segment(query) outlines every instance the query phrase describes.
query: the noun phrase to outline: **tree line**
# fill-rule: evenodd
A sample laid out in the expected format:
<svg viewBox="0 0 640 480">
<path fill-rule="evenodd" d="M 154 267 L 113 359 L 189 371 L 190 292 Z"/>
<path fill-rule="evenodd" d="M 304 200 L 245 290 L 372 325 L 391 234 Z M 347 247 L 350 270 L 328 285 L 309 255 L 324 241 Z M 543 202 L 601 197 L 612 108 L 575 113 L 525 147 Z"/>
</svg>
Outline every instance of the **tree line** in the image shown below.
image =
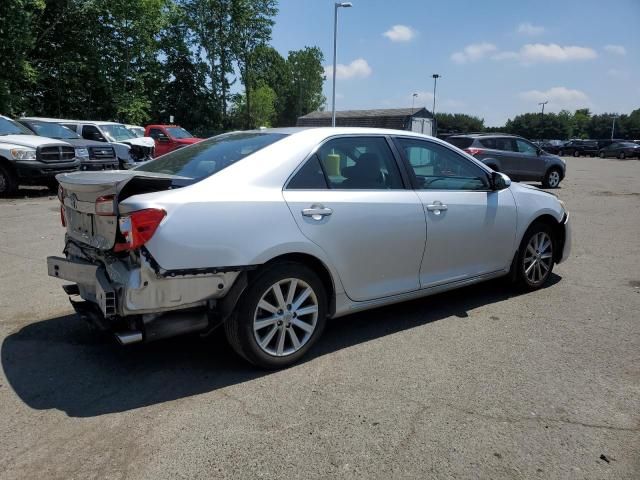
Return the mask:
<svg viewBox="0 0 640 480">
<path fill-rule="evenodd" d="M 436 114 L 439 134 L 474 132 L 501 132 L 519 135 L 531 139 L 557 139 L 561 140 L 572 139 L 605 139 L 611 137 L 614 117 L 615 117 L 615 127 L 613 133 L 614 138 L 634 140 L 640 139 L 640 109 L 633 110 L 629 115 L 624 114 L 620 115 L 611 113 L 593 114 L 587 107 L 573 111 L 563 110 L 558 113 L 527 113 L 518 115 L 506 122 L 504 126 L 498 127 L 485 127 L 483 119 L 465 114 L 452 114 L 446 113 Z"/>
<path fill-rule="evenodd" d="M 276 125 L 294 125 L 297 117 L 321 108 L 325 101 L 322 91 L 324 76 L 322 51 L 313 46 L 291 51 L 284 57 L 269 44 L 277 8 L 277 0 L 3 0 L 0 4 L 0 113 L 11 116 L 32 115 L 66 118 L 113 120 L 135 124 L 168 121 L 172 115 L 177 123 L 203 136 L 229 129 Z"/>
</svg>

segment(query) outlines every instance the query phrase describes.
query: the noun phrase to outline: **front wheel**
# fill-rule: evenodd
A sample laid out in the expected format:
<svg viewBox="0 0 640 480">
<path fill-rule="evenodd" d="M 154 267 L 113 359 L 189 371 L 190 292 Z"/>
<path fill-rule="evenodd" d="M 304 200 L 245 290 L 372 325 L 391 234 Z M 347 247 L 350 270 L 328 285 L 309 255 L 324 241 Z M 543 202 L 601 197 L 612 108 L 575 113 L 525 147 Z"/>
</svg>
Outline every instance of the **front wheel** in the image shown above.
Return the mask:
<svg viewBox="0 0 640 480">
<path fill-rule="evenodd" d="M 558 152 L 558 156 L 562 156 L 564 155 L 564 151 L 563 150 L 559 150 Z"/>
<path fill-rule="evenodd" d="M 552 271 L 554 263 L 554 238 L 552 230 L 549 226 L 543 223 L 536 223 L 527 230 L 520 245 L 517 260 L 514 266 L 516 269 L 515 276 L 517 283 L 529 290 L 533 290 L 541 288 L 548 279 Z"/>
<path fill-rule="evenodd" d="M 17 192 L 18 186 L 18 182 L 16 177 L 10 169 L 0 164 L 0 197 L 9 196 L 13 195 Z"/>
<path fill-rule="evenodd" d="M 605 157 L 605 156 L 604 152 L 600 152 L 599 155 L 600 158 L 604 159 Z"/>
<path fill-rule="evenodd" d="M 579 150 L 578 152 L 577 150 L 573 152 L 573 156 L 575 157 L 579 157 L 580 155 Z"/>
<path fill-rule="evenodd" d="M 272 266 L 260 274 L 249 286 L 242 296 L 234 313 L 225 324 L 225 333 L 230 344 L 237 353 L 251 363 L 264 369 L 274 369 L 287 367 L 299 360 L 311 347 L 321 335 L 326 322 L 327 304 L 325 288 L 315 272 L 302 264 L 287 262 Z"/>
<path fill-rule="evenodd" d="M 544 188 L 557 188 L 562 178 L 560 170 L 556 168 L 551 168 L 546 173 L 542 183 Z"/>
<path fill-rule="evenodd" d="M 623 160 L 624 158 L 625 160 L 625 154 L 624 152 L 620 152 L 619 157 L 619 159 Z"/>
</svg>

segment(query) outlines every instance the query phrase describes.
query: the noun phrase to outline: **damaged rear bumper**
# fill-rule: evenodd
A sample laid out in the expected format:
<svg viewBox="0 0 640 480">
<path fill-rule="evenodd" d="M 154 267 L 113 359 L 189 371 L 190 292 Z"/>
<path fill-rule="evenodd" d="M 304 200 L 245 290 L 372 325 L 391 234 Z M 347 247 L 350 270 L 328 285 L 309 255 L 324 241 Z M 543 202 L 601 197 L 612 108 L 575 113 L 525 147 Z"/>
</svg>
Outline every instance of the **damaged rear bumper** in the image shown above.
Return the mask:
<svg viewBox="0 0 640 480">
<path fill-rule="evenodd" d="M 49 276 L 75 283 L 62 287 L 70 296 L 70 301 L 79 316 L 100 330 L 113 332 L 121 343 L 126 344 L 159 339 L 190 332 L 206 330 L 210 325 L 211 306 L 229 291 L 239 272 L 223 272 L 166 277 L 158 274 L 145 259 L 141 258 L 141 265 L 134 268 L 122 261 L 112 259 L 104 264 L 97 264 L 76 258 L 51 257 L 46 258 Z"/>
</svg>

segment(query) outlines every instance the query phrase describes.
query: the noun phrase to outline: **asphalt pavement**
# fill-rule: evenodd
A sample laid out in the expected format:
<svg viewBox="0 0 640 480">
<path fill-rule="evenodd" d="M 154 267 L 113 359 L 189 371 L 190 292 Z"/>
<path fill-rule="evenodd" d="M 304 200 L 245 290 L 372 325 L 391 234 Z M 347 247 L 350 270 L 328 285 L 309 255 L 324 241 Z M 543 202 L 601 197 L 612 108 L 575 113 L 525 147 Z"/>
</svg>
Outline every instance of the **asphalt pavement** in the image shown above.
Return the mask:
<svg viewBox="0 0 640 480">
<path fill-rule="evenodd" d="M 333 320 L 305 362 L 274 374 L 257 371 L 235 356 L 219 331 L 207 339 L 193 336 L 125 348 L 93 332 L 73 316 L 60 282 L 47 276 L 45 257 L 61 253 L 63 236 L 56 195 L 30 190 L 13 199 L 0 200 L 0 479 L 82 479 L 343 478 L 640 479 L 640 161 L 569 158 L 568 177 L 554 193 L 565 201 L 573 219 L 573 248 L 570 260 L 556 268 L 548 288 L 522 295 L 498 281 Z"/>
</svg>

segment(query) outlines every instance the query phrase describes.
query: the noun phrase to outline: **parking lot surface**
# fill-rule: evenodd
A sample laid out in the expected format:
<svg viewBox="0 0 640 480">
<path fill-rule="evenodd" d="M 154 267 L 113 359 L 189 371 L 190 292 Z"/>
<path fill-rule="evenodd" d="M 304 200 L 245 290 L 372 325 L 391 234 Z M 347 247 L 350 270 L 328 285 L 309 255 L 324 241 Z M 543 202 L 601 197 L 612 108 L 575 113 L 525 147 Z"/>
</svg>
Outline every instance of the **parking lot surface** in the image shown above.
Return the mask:
<svg viewBox="0 0 640 480">
<path fill-rule="evenodd" d="M 333 320 L 305 363 L 272 374 L 254 370 L 231 352 L 220 331 L 208 338 L 188 337 L 126 348 L 91 331 L 74 316 L 58 281 L 47 277 L 45 257 L 62 251 L 63 235 L 56 196 L 23 191 L 27 198 L 0 200 L 0 332 L 1 354 L 0 395 L 0 478 L 162 479 L 167 478 L 552 478 L 640 479 L 640 161 L 568 158 L 568 177 L 554 193 L 565 201 L 573 219 L 573 248 L 570 260 L 556 268 L 548 288 L 522 295 L 499 281 Z"/>
</svg>

